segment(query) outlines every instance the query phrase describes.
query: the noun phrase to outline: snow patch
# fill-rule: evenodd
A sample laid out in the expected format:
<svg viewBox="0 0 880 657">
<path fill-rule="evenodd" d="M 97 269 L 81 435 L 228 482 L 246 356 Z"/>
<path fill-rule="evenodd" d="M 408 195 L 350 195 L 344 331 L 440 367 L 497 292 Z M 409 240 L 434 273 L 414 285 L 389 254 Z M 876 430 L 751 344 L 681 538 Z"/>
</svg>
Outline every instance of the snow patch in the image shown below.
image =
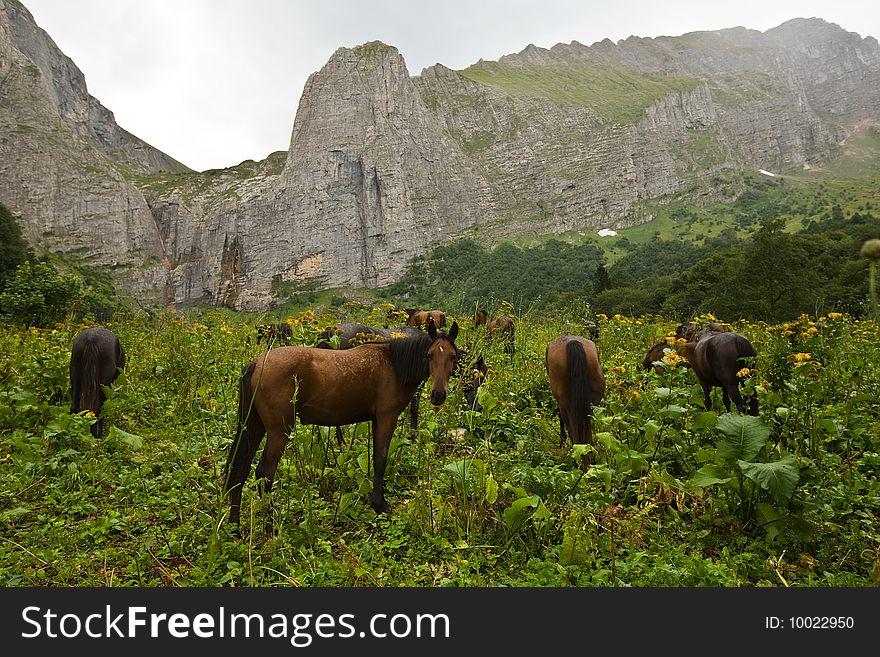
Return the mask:
<svg viewBox="0 0 880 657">
<path fill-rule="evenodd" d="M 608 236 L 616 236 L 617 232 L 611 229 L 602 229 L 598 231 L 598 235 L 603 237 Z"/>
<path fill-rule="evenodd" d="M 777 176 L 777 174 L 761 169 L 760 168 L 759 173 L 766 175 L 766 176 L 775 177 Z"/>
</svg>

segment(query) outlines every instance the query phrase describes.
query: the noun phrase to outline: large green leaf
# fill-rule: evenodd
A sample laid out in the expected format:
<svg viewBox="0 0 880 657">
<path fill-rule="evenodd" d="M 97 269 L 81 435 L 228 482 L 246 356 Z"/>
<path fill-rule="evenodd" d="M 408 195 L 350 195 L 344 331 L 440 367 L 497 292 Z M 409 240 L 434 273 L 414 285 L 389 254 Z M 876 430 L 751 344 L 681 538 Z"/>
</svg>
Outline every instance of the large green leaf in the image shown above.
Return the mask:
<svg viewBox="0 0 880 657">
<path fill-rule="evenodd" d="M 690 488 L 703 488 L 718 484 L 727 483 L 730 479 L 729 473 L 720 466 L 713 464 L 706 464 L 697 471 L 688 483 Z"/>
<path fill-rule="evenodd" d="M 533 495 L 520 498 L 516 500 L 507 508 L 503 512 L 503 517 L 505 525 L 510 532 L 517 531 L 538 506 L 541 502 L 541 498 L 537 495 Z"/>
<path fill-rule="evenodd" d="M 717 418 L 716 429 L 726 437 L 718 443 L 718 455 L 728 460 L 735 460 L 752 461 L 769 438 L 769 429 L 760 417 L 750 416 L 743 416 L 736 413 L 726 413 Z"/>
<path fill-rule="evenodd" d="M 778 504 L 786 504 L 791 498 L 799 480 L 799 466 L 794 456 L 790 455 L 771 463 L 752 463 L 741 460 L 738 463 L 746 477 L 759 485 L 763 489 L 769 492 L 774 501 Z"/>
<path fill-rule="evenodd" d="M 108 439 L 112 441 L 117 440 L 128 445 L 133 449 L 138 450 L 143 447 L 144 441 L 141 436 L 124 431 L 112 425 L 108 437 Z"/>
</svg>

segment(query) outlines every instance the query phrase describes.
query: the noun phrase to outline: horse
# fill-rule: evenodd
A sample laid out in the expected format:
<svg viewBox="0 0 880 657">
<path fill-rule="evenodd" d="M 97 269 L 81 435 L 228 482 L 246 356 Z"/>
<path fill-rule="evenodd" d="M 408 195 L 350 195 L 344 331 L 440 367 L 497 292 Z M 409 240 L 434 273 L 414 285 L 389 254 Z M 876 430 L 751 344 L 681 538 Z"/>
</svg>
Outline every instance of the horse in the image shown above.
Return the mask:
<svg viewBox="0 0 880 657">
<path fill-rule="evenodd" d="M 446 320 L 445 313 L 440 310 L 420 310 L 409 308 L 403 310 L 409 315 L 405 326 L 422 329 L 426 326 L 429 318 L 433 319 L 436 328 L 443 328 L 446 324 Z"/>
<path fill-rule="evenodd" d="M 338 349 L 343 350 L 352 348 L 367 342 L 379 342 L 387 340 L 416 337 L 422 333 L 419 329 L 409 327 L 385 328 L 375 327 L 358 323 L 349 323 L 345 322 L 326 329 L 319 334 L 316 347 L 328 349 L 333 348 L 331 340 L 334 336 L 339 336 Z M 482 355 L 473 363 L 468 373 L 468 365 L 472 359 L 470 352 L 459 348 L 459 356 L 452 376 L 464 379 L 463 390 L 467 409 L 481 412 L 482 408 L 476 401 L 477 391 L 488 371 Z M 421 394 L 420 386 L 410 404 L 410 435 L 414 441 L 418 434 L 418 423 L 419 401 Z M 341 428 L 337 427 L 336 436 L 339 446 L 344 443 Z"/>
<path fill-rule="evenodd" d="M 101 410 L 106 397 L 102 387 L 111 385 L 117 378 L 120 370 L 125 367 L 126 358 L 124 349 L 117 336 L 110 330 L 98 326 L 82 330 L 75 338 L 72 344 L 69 369 L 72 395 L 71 414 L 87 410 L 91 411 L 98 419 L 90 428 L 92 435 L 96 438 L 100 438 L 103 432 L 103 423 L 100 417 Z"/>
<path fill-rule="evenodd" d="M 569 333 L 565 333 L 549 342 L 546 349 L 545 363 L 551 390 L 557 403 L 560 423 L 560 447 L 564 444 L 567 430 L 573 444 L 592 444 L 592 406 L 599 403 L 603 398 L 605 389 L 605 381 L 596 346 L 593 341 Z"/>
<path fill-rule="evenodd" d="M 390 442 L 400 414 L 426 379 L 431 379 L 431 403 L 439 407 L 446 399 L 449 379 L 459 354 L 455 341 L 459 325 L 454 321 L 448 333 L 439 332 L 430 321 L 425 333 L 405 339 L 366 344 L 355 349 L 338 350 L 291 346 L 270 350 L 246 365 L 240 378 L 237 429 L 224 470 L 223 490 L 230 502 L 229 522 L 238 526 L 243 485 L 264 435 L 267 440 L 255 472 L 260 492 L 270 493 L 278 464 L 296 420 L 306 425 L 337 426 L 369 421 L 372 429 L 374 478 L 370 504 L 377 513 L 391 511 L 384 498 L 384 475 Z M 266 530 L 272 532 L 271 508 L 267 515 Z"/>
<path fill-rule="evenodd" d="M 491 336 L 495 331 L 499 331 L 505 338 L 505 353 L 513 357 L 515 350 L 515 322 L 510 316 L 499 316 L 490 320 L 485 310 L 480 309 L 475 312 L 475 327 L 485 325 L 487 336 Z"/>
<path fill-rule="evenodd" d="M 256 326 L 257 332 L 257 344 L 264 340 L 270 346 L 277 342 L 284 345 L 289 344 L 292 338 L 292 328 L 290 324 L 286 323 L 271 323 Z"/>
<path fill-rule="evenodd" d="M 704 392 L 704 402 L 707 410 L 712 410 L 711 391 L 713 387 L 721 387 L 724 402 L 727 412 L 731 411 L 731 398 L 740 414 L 746 414 L 746 405 L 740 393 L 738 372 L 750 366 L 743 359 L 756 357 L 756 352 L 750 341 L 740 334 L 732 332 L 706 333 L 694 346 L 692 355 L 689 359 Z M 759 415 L 757 395 L 753 392 L 748 401 L 748 414 L 755 416 Z"/>
<path fill-rule="evenodd" d="M 674 349 L 676 353 L 684 359 L 679 365 L 683 367 L 691 367 L 690 361 L 696 342 L 677 343 L 671 346 L 666 340 L 664 340 L 650 347 L 642 363 L 643 368 L 647 370 L 653 366 L 656 373 L 662 375 L 665 371 L 665 367 L 661 364 L 654 364 L 662 362 L 665 355 L 665 351 L 668 347 Z"/>
<path fill-rule="evenodd" d="M 704 328 L 695 323 L 681 324 L 676 328 L 675 338 L 682 339 L 688 342 L 696 342 L 705 335 L 709 333 L 715 333 L 724 332 L 725 330 L 722 324 L 714 321 L 707 323 Z"/>
<path fill-rule="evenodd" d="M 317 348 L 334 348 L 331 339 L 335 336 L 339 336 L 338 349 L 349 349 L 365 342 L 373 342 L 397 338 L 414 337 L 420 333 L 419 329 L 407 326 L 394 328 L 387 328 L 375 327 L 357 323 L 344 322 L 335 326 L 327 328 L 319 334 L 316 343 Z"/>
<path fill-rule="evenodd" d="M 757 356 L 753 346 L 743 335 L 732 332 L 703 331 L 697 340 L 684 343 L 678 343 L 673 347 L 678 355 L 685 359 L 680 365 L 693 369 L 704 392 L 704 405 L 707 410 L 711 410 L 711 388 L 716 387 L 722 388 L 723 402 L 729 413 L 732 398 L 740 413 L 746 414 L 745 404 L 739 391 L 739 378 L 736 374 L 747 366 L 742 359 Z M 658 374 L 662 374 L 666 369 L 658 363 L 664 358 L 665 349 L 670 346 L 665 340 L 650 348 L 641 365 L 646 369 L 653 367 Z M 753 395 L 749 400 L 748 415 L 758 415 L 757 397 Z"/>
<path fill-rule="evenodd" d="M 395 339 L 416 337 L 422 333 L 419 329 L 408 327 L 399 327 L 390 329 L 370 326 L 358 323 L 345 322 L 333 327 L 327 328 L 319 334 L 316 344 L 316 348 L 329 349 L 335 348 L 330 340 L 335 336 L 339 336 L 338 349 L 346 350 L 368 342 L 380 342 Z M 411 401 L 410 410 L 410 435 L 413 440 L 417 437 L 418 413 L 419 399 L 422 387 L 419 386 Z M 344 445 L 344 440 L 341 427 L 336 426 L 336 440 L 340 446 Z"/>
</svg>

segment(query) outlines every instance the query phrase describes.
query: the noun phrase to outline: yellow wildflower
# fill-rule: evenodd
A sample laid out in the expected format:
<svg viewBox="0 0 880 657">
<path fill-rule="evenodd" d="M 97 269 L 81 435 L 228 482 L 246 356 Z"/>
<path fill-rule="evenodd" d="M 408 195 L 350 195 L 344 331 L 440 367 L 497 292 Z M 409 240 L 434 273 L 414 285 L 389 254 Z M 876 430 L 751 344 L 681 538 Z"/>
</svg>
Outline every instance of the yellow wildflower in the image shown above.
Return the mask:
<svg viewBox="0 0 880 657">
<path fill-rule="evenodd" d="M 829 312 L 827 316 L 830 319 L 835 319 L 843 317 L 842 313 L 833 312 Z"/>
<path fill-rule="evenodd" d="M 798 363 L 812 360 L 812 354 L 808 353 L 796 353 L 787 357 L 791 360 Z"/>
</svg>

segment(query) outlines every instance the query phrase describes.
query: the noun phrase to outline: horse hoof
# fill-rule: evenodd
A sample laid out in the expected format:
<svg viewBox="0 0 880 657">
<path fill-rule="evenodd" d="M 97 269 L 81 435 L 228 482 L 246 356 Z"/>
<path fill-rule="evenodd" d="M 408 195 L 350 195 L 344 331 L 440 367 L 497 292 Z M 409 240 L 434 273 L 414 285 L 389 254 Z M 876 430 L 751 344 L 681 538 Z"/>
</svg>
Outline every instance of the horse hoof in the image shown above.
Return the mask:
<svg viewBox="0 0 880 657">
<path fill-rule="evenodd" d="M 385 514 L 390 517 L 392 512 L 391 506 L 387 502 L 383 502 L 380 506 L 373 505 L 373 508 L 377 515 Z"/>
</svg>

